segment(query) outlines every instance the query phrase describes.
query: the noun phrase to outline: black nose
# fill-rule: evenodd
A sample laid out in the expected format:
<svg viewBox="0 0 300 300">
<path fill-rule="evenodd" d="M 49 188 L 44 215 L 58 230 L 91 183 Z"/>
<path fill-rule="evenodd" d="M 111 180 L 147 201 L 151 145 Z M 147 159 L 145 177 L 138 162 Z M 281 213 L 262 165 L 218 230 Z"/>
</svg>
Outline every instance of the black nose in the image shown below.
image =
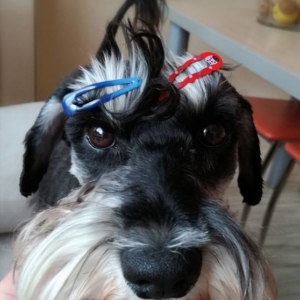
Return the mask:
<svg viewBox="0 0 300 300">
<path fill-rule="evenodd" d="M 196 282 L 200 274 L 202 259 L 201 251 L 193 249 L 184 249 L 175 252 L 165 251 L 160 251 L 154 252 L 153 250 L 145 249 L 139 250 L 129 249 L 123 251 L 121 255 L 121 260 L 123 272 L 125 278 L 136 295 L 141 298 L 146 299 L 179 298 L 186 295 Z"/>
</svg>

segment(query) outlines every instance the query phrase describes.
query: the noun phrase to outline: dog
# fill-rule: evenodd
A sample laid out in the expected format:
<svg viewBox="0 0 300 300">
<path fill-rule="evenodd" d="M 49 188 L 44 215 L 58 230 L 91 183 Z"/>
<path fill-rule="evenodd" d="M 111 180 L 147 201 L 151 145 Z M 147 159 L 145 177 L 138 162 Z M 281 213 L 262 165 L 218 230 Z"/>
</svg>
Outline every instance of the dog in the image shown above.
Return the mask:
<svg viewBox="0 0 300 300">
<path fill-rule="evenodd" d="M 97 54 L 88 66 L 77 69 L 66 77 L 47 101 L 33 126 L 26 135 L 24 161 L 20 184 L 21 193 L 26 196 L 35 194 L 39 212 L 22 229 L 16 241 L 17 296 L 19 300 L 47 300 L 62 299 L 103 300 L 171 299 L 194 300 L 272 300 L 276 298 L 276 287 L 270 267 L 260 248 L 245 232 L 235 219 L 223 198 L 226 188 L 232 179 L 238 164 L 239 168 L 238 184 L 245 203 L 252 205 L 258 204 L 262 195 L 261 163 L 259 142 L 252 118 L 251 106 L 227 81 L 220 71 L 210 69 L 213 63 L 219 64 L 219 58 L 211 55 L 207 61 L 188 54 L 177 56 L 167 52 L 157 30 L 165 1 L 127 0 L 107 27 L 105 38 Z M 118 27 L 122 28 L 128 51 L 128 59 L 124 58 L 115 38 Z M 129 7 L 137 4 L 135 22 L 120 23 Z M 192 74 L 200 74 L 202 69 L 208 74 L 194 80 Z M 95 99 L 106 99 L 107 94 L 112 98 L 99 104 Z M 135 86 L 123 84 L 129 78 Z M 184 83 L 180 90 L 176 82 Z M 123 92 L 124 85 L 132 89 Z M 101 89 L 93 88 L 102 85 Z"/>
</svg>

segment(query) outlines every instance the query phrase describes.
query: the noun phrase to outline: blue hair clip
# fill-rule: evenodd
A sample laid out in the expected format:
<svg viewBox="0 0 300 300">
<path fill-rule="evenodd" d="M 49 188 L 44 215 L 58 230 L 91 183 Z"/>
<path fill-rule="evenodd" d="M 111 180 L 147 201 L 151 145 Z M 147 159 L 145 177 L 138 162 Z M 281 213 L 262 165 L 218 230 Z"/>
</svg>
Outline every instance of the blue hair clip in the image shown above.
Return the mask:
<svg viewBox="0 0 300 300">
<path fill-rule="evenodd" d="M 137 88 L 141 85 L 142 81 L 141 77 L 133 77 L 129 78 L 119 79 L 107 81 L 95 83 L 85 87 L 72 92 L 64 96 L 62 102 L 63 107 L 65 114 L 69 117 L 73 116 L 76 113 L 80 111 L 89 110 L 95 108 L 101 104 L 109 101 Z M 83 104 L 79 97 L 88 92 L 102 88 L 110 86 L 114 86 L 117 85 L 128 85 L 112 93 L 103 95 L 101 98 L 93 100 Z"/>
</svg>

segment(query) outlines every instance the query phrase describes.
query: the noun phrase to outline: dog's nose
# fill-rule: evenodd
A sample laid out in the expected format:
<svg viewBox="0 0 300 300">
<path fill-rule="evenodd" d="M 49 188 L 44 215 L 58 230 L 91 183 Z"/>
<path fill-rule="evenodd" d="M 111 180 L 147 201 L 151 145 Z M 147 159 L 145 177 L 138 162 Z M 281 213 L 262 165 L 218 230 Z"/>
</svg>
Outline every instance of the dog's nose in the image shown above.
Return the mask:
<svg viewBox="0 0 300 300">
<path fill-rule="evenodd" d="M 136 295 L 141 298 L 147 299 L 179 298 L 186 295 L 196 282 L 200 274 L 202 262 L 201 250 L 190 250 L 184 249 L 176 252 L 164 251 L 153 252 L 153 250 L 143 249 L 141 250 L 129 249 L 123 251 L 121 255 L 121 260 L 123 272 L 125 278 Z"/>
</svg>

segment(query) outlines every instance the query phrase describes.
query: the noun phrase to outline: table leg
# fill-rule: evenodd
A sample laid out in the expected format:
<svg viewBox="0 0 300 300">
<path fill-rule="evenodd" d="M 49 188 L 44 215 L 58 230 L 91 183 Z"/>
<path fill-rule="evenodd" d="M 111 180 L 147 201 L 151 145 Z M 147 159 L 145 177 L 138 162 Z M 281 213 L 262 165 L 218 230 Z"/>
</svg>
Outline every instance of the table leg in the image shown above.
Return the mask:
<svg viewBox="0 0 300 300">
<path fill-rule="evenodd" d="M 275 189 L 278 185 L 280 181 L 280 177 L 281 179 L 285 171 L 291 159 L 287 152 L 285 151 L 284 146 L 285 145 L 281 145 L 276 151 L 274 156 L 273 161 L 267 182 L 268 187 Z"/>
<path fill-rule="evenodd" d="M 168 47 L 174 54 L 179 55 L 183 54 L 187 49 L 189 37 L 189 32 L 186 31 L 179 26 L 175 24 L 172 22 L 170 22 L 168 37 L 167 44 Z"/>
</svg>

